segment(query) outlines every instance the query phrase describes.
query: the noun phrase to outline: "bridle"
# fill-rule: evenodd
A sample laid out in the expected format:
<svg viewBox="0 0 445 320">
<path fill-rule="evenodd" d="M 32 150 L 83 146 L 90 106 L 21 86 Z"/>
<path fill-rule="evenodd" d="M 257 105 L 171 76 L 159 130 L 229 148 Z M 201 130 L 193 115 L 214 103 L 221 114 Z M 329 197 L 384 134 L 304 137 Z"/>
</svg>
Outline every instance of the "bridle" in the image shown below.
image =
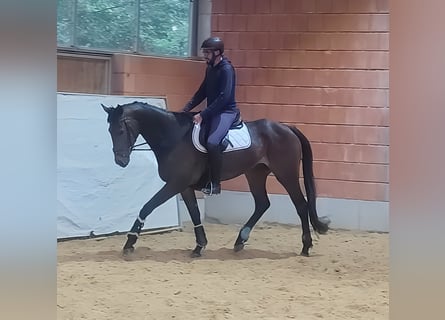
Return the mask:
<svg viewBox="0 0 445 320">
<path fill-rule="evenodd" d="M 143 145 L 148 145 L 148 143 L 146 142 L 142 142 L 144 143 L 141 143 L 134 145 L 131 146 L 130 151 L 152 151 L 152 149 L 151 148 L 141 149 L 136 148 Z M 122 119 L 122 120 L 128 133 L 129 133 L 128 135 L 129 143 L 131 140 L 132 130 L 130 130 L 131 128 L 128 124 L 129 119 L 127 118 Z M 128 144 L 131 145 L 131 143 Z"/>
<path fill-rule="evenodd" d="M 143 145 L 148 145 L 148 143 L 146 142 L 141 143 L 133 145 L 131 144 L 132 139 L 133 131 L 132 133 L 131 127 L 128 123 L 130 119 L 126 118 L 121 119 L 121 121 L 124 125 L 127 132 L 128 141 L 128 145 L 131 145 L 130 150 L 130 152 L 135 151 L 152 151 L 152 149 L 150 148 L 136 148 Z"/>
</svg>

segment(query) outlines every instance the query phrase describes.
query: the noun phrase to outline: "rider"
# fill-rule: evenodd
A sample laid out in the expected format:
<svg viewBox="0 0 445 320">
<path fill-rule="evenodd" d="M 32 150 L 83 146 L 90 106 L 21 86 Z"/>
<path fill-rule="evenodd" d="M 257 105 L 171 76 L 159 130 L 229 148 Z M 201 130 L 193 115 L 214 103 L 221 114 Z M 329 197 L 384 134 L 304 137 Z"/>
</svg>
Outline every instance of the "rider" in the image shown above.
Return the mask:
<svg viewBox="0 0 445 320">
<path fill-rule="evenodd" d="M 204 123 L 208 126 L 207 145 L 211 182 L 201 191 L 208 195 L 221 193 L 220 179 L 221 181 L 222 149 L 221 143 L 233 122 L 239 118 L 240 112 L 236 105 L 235 96 L 236 78 L 235 71 L 231 63 L 224 55 L 224 44 L 221 38 L 215 37 L 211 37 L 203 41 L 201 46 L 202 52 L 207 63 L 207 67 L 204 79 L 201 85 L 192 98 L 182 110 L 186 112 L 191 110 L 207 98 L 207 107 L 199 113 L 194 116 L 194 123 Z"/>
</svg>

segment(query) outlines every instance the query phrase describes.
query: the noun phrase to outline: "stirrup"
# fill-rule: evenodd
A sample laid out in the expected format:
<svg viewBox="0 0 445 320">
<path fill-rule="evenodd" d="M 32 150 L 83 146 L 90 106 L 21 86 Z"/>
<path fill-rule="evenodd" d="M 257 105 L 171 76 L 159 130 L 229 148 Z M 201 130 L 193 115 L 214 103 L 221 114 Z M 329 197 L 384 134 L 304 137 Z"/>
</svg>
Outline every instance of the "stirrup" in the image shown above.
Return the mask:
<svg viewBox="0 0 445 320">
<path fill-rule="evenodd" d="M 201 189 L 202 192 L 207 195 L 211 195 L 220 194 L 221 192 L 221 186 L 218 182 L 218 184 L 213 184 L 215 183 L 210 182 L 205 188 Z"/>
</svg>

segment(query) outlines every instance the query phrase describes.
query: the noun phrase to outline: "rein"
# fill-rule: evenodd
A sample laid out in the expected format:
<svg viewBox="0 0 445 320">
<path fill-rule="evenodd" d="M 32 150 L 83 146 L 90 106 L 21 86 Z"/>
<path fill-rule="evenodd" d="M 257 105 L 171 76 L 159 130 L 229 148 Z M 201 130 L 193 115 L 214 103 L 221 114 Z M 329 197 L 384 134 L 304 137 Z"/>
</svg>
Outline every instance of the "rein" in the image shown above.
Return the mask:
<svg viewBox="0 0 445 320">
<path fill-rule="evenodd" d="M 146 144 L 148 145 L 148 143 L 146 142 L 142 143 L 141 143 L 131 146 L 130 150 L 133 151 L 152 151 L 152 148 L 140 149 L 135 148 Z M 129 119 L 127 118 L 122 119 L 123 122 L 127 131 L 127 132 L 131 133 L 128 136 L 130 140 L 130 135 L 132 132 L 129 128 L 129 126 L 127 122 Z"/>
<path fill-rule="evenodd" d="M 152 151 L 152 149 L 151 148 L 141 149 L 137 149 L 135 148 L 146 144 L 148 145 L 147 142 L 143 142 L 145 143 L 140 143 L 132 146 L 131 149 L 131 151 Z"/>
</svg>

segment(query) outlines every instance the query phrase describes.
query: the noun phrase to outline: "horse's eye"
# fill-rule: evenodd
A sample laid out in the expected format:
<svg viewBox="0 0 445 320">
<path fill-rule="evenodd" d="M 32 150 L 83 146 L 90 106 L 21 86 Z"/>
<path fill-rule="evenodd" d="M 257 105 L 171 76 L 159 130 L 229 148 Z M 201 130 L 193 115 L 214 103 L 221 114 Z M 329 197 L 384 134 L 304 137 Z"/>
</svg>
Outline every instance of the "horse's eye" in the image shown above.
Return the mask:
<svg viewBox="0 0 445 320">
<path fill-rule="evenodd" d="M 119 135 L 123 135 L 124 134 L 124 130 L 122 129 L 119 130 Z"/>
</svg>

